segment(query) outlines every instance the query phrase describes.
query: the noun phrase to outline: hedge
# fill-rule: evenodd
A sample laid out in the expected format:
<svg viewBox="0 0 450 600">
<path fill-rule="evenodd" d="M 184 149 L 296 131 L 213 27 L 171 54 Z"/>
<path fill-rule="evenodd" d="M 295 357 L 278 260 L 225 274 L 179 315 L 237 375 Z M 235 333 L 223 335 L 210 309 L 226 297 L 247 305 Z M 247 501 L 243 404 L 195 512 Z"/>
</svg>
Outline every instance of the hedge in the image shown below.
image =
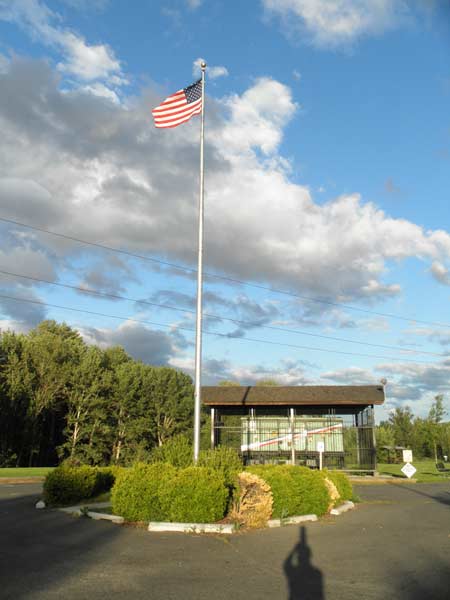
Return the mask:
<svg viewBox="0 0 450 600">
<path fill-rule="evenodd" d="M 343 501 L 350 500 L 354 497 L 352 485 L 350 481 L 347 476 L 343 473 L 337 471 L 331 470 L 322 470 L 323 475 L 332 481 L 336 487 L 339 493 L 340 497 L 339 502 Z"/>
<path fill-rule="evenodd" d="M 177 468 L 167 463 L 141 464 L 120 473 L 112 491 L 112 506 L 114 514 L 122 516 L 129 521 L 160 521 L 213 522 L 223 518 L 229 494 L 222 473 L 205 467 L 197 467 Z"/>
<path fill-rule="evenodd" d="M 162 446 L 156 447 L 151 451 L 150 458 L 150 463 L 166 463 L 176 467 L 184 468 L 192 465 L 193 461 L 193 449 L 191 441 L 185 434 L 178 434 L 166 441 Z"/>
<path fill-rule="evenodd" d="M 112 509 L 114 514 L 122 516 L 129 521 L 155 521 L 166 520 L 160 501 L 160 490 L 175 476 L 177 469 L 171 465 L 162 463 L 149 464 L 137 463 L 131 468 L 122 471 L 117 478 L 111 494 Z"/>
<path fill-rule="evenodd" d="M 230 492 L 236 487 L 238 474 L 243 470 L 242 460 L 235 449 L 226 447 L 220 447 L 220 446 L 211 450 L 204 450 L 199 453 L 198 466 L 201 467 L 207 467 L 220 472 L 223 476 L 226 485 L 230 490 Z"/>
<path fill-rule="evenodd" d="M 43 490 L 43 497 L 46 504 L 51 506 L 56 505 L 72 504 L 81 500 L 89 499 L 109 490 L 113 486 L 118 468 L 100 468 L 87 466 L 73 467 L 63 465 L 48 473 L 45 480 Z"/>
<path fill-rule="evenodd" d="M 217 448 L 200 451 L 197 466 L 208 467 L 223 473 L 227 486 L 231 489 L 235 487 L 236 479 L 238 475 L 243 469 L 242 461 L 237 451 L 231 448 L 218 446 Z M 179 434 L 174 436 L 159 447 L 154 448 L 151 453 L 150 458 L 150 463 L 166 463 L 179 468 L 185 468 L 193 466 L 193 449 L 191 441 L 185 434 Z"/>
<path fill-rule="evenodd" d="M 259 476 L 270 485 L 273 496 L 273 518 L 280 518 L 308 514 L 322 515 L 326 513 L 329 505 L 329 495 L 321 472 L 311 470 L 306 467 L 287 465 L 260 465 L 246 468 L 251 472 Z"/>
<path fill-rule="evenodd" d="M 175 477 L 171 478 L 161 490 L 160 501 L 164 511 L 164 520 L 179 522 L 189 522 L 208 523 L 218 521 L 224 517 L 229 491 L 225 484 L 223 474 L 219 471 L 204 467 L 189 467 L 177 471 Z"/>
</svg>

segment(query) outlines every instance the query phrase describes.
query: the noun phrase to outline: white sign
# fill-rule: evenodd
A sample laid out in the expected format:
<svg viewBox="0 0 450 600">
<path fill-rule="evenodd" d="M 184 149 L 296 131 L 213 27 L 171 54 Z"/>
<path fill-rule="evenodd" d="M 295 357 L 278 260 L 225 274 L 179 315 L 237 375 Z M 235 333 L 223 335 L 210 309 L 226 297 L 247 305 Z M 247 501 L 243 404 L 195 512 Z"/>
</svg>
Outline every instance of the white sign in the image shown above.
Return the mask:
<svg viewBox="0 0 450 600">
<path fill-rule="evenodd" d="M 323 441 L 319 441 L 318 443 L 317 441 L 317 450 L 319 453 L 323 453 L 325 449 L 325 445 Z"/>
<path fill-rule="evenodd" d="M 413 450 L 404 450 L 402 451 L 403 457 L 403 462 L 408 463 L 412 463 L 413 458 L 412 451 Z"/>
<path fill-rule="evenodd" d="M 403 466 L 404 467 L 400 470 L 409 478 L 410 478 L 416 473 L 416 469 L 413 465 L 408 462 Z"/>
</svg>

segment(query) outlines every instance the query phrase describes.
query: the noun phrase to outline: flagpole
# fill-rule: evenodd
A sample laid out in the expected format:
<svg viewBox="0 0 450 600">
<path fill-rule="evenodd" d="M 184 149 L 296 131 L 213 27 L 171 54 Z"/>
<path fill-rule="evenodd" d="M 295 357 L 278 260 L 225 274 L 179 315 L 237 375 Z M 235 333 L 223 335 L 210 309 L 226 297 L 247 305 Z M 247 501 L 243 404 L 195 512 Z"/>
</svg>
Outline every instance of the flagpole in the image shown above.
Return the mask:
<svg viewBox="0 0 450 600">
<path fill-rule="evenodd" d="M 201 62 L 202 96 L 201 125 L 200 138 L 200 175 L 199 208 L 198 243 L 197 296 L 196 331 L 195 360 L 195 395 L 194 418 L 194 463 L 196 464 L 198 460 L 200 447 L 200 431 L 201 421 L 200 417 L 201 409 L 201 369 L 202 347 L 202 302 L 203 256 L 203 237 L 204 215 L 204 118 L 205 96 L 205 78 L 206 62 Z"/>
</svg>

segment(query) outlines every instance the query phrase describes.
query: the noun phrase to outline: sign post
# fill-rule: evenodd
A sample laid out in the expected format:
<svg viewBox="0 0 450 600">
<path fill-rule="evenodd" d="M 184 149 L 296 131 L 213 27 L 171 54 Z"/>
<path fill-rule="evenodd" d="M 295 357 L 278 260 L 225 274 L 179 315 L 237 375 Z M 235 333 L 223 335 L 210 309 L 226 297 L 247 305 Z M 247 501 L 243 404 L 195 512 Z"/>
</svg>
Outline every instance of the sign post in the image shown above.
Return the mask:
<svg viewBox="0 0 450 600">
<path fill-rule="evenodd" d="M 319 441 L 318 443 L 317 441 L 317 450 L 319 453 L 319 469 L 322 470 L 323 466 L 323 454 L 325 447 L 325 445 L 323 441 Z"/>
</svg>

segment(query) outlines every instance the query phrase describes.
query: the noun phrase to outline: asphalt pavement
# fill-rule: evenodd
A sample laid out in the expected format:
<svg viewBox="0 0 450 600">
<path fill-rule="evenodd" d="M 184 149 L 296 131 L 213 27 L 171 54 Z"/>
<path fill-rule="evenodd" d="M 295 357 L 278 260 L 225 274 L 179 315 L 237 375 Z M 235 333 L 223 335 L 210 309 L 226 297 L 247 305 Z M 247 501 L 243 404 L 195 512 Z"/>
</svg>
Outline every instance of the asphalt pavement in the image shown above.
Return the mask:
<svg viewBox="0 0 450 600">
<path fill-rule="evenodd" d="M 63 600 L 109 599 L 188 600 L 279 600 L 450 600 L 450 483 L 362 486 L 356 489 L 363 501 L 354 510 L 337 517 L 327 517 L 306 525 L 239 533 L 233 536 L 149 533 L 144 529 L 72 517 L 53 510 L 37 510 L 33 507 L 40 494 L 40 484 L 0 485 L 0 599 Z"/>
</svg>

